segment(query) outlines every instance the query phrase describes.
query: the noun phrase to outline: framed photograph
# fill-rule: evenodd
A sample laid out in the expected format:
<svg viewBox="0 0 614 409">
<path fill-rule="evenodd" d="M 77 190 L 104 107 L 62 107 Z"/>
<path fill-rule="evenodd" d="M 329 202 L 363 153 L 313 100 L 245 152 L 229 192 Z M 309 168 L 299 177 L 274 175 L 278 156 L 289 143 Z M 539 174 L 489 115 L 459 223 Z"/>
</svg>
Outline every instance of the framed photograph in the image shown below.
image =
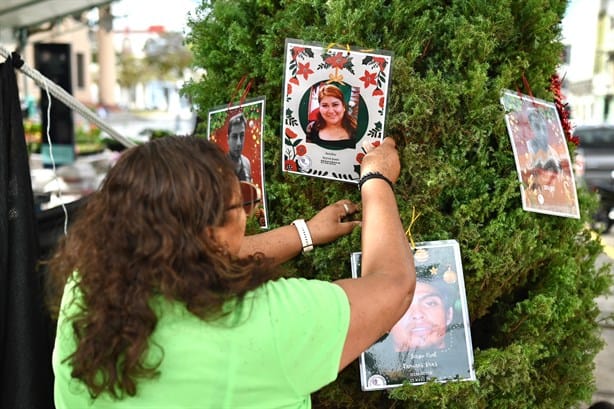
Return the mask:
<svg viewBox="0 0 614 409">
<path fill-rule="evenodd" d="M 418 385 L 434 380 L 441 382 L 476 380 L 473 364 L 473 353 L 467 304 L 459 246 L 456 240 L 446 240 L 417 243 L 413 252 L 416 271 L 416 288 L 412 303 L 401 319 L 395 324 L 389 332 L 365 351 L 359 358 L 361 386 L 364 391 L 371 391 L 398 387 L 406 383 Z M 360 276 L 361 262 L 361 252 L 351 253 L 352 276 L 356 278 Z"/>
<path fill-rule="evenodd" d="M 500 101 L 505 110 L 505 121 L 513 150 L 521 191 L 523 209 L 528 211 L 572 218 L 580 218 L 576 186 L 567 143 L 555 105 L 549 102 L 505 89 Z"/>
<path fill-rule="evenodd" d="M 337 45 L 326 45 L 287 39 L 285 46 L 285 69 L 282 128 L 282 157 L 283 171 L 317 177 L 354 183 L 358 183 L 361 160 L 364 156 L 363 140 L 383 140 L 390 80 L 392 53 L 387 51 L 364 51 Z"/>
<path fill-rule="evenodd" d="M 253 189 L 242 189 L 243 193 L 247 190 L 252 196 L 256 194 L 258 203 L 255 214 L 262 228 L 268 228 L 268 216 L 265 189 L 263 133 L 265 106 L 265 97 L 258 97 L 239 104 L 222 106 L 209 110 L 207 131 L 208 139 L 216 143 L 225 152 L 235 165 L 235 171 L 242 184 Z"/>
</svg>

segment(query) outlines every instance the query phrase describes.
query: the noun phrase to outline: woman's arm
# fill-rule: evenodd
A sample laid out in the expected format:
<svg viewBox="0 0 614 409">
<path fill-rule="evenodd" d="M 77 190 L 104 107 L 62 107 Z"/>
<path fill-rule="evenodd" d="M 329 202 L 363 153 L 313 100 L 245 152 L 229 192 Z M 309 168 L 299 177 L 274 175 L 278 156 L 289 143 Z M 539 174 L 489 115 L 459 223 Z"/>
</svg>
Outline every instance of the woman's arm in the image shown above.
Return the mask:
<svg viewBox="0 0 614 409">
<path fill-rule="evenodd" d="M 291 259 L 300 253 L 302 249 L 302 243 L 297 228 L 293 225 L 284 226 L 262 233 L 246 236 L 241 247 L 239 256 L 243 257 L 260 251 L 266 256 L 274 259 L 277 265 Z M 360 221 L 346 221 L 345 217 L 357 212 L 357 205 L 347 200 L 341 200 L 324 208 L 311 219 L 306 222 L 314 246 L 328 243 L 342 236 L 350 233 L 356 226 L 360 225 Z"/>
<path fill-rule="evenodd" d="M 363 212 L 362 233 L 361 277 L 357 279 L 347 279 L 336 281 L 346 292 L 350 305 L 350 323 L 339 366 L 340 371 L 355 359 L 395 324 L 410 305 L 415 287 L 415 271 L 412 253 L 401 222 L 393 190 L 386 180 L 379 178 L 370 178 L 363 183 L 361 191 Z M 377 172 L 392 182 L 397 180 L 400 170 L 400 164 L 394 141 L 386 137 L 382 144 L 367 154 L 363 159 L 361 167 L 361 177 L 369 173 Z"/>
</svg>

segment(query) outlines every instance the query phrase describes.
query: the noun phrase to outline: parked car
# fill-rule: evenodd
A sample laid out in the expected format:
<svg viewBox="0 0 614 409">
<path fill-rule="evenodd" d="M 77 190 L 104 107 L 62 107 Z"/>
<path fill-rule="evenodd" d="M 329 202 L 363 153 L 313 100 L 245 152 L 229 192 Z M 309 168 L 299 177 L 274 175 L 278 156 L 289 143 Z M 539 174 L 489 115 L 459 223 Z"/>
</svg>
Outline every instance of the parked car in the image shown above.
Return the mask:
<svg viewBox="0 0 614 409">
<path fill-rule="evenodd" d="M 599 126 L 582 126 L 576 127 L 573 133 L 580 140 L 576 151 L 575 164 L 575 172 L 578 185 L 584 185 L 590 190 L 598 193 L 600 200 L 600 205 L 594 217 L 594 227 L 607 233 L 614 223 L 614 125 L 601 125 Z"/>
</svg>

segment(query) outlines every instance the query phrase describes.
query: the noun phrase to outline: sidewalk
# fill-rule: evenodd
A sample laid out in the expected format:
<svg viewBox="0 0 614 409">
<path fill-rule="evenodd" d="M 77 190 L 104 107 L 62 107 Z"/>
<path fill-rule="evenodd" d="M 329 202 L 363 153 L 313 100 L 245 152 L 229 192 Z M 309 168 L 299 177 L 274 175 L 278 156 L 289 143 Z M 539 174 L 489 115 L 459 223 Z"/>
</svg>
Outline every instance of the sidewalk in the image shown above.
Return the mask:
<svg viewBox="0 0 614 409">
<path fill-rule="evenodd" d="M 607 401 L 614 403 L 614 320 L 607 321 L 603 320 L 600 323 L 603 340 L 606 344 L 603 350 L 596 356 L 595 363 L 596 392 L 593 396 L 592 402 Z M 614 313 L 614 294 L 599 297 L 595 300 L 599 306 L 601 313 L 601 318 Z M 614 247 L 614 235 L 610 234 L 602 235 L 603 244 L 606 248 L 606 253 L 612 254 L 612 250 Z M 614 262 L 608 255 L 604 254 L 598 258 L 597 263 Z M 614 265 L 611 273 L 614 274 Z M 614 286 L 611 291 L 614 293 Z"/>
</svg>

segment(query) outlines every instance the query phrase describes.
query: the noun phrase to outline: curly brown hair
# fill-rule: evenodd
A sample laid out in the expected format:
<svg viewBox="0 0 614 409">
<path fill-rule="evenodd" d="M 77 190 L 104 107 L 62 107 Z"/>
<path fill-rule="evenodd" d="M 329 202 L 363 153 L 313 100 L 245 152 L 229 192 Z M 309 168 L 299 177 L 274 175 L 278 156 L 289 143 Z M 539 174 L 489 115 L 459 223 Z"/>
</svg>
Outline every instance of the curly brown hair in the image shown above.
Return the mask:
<svg viewBox="0 0 614 409">
<path fill-rule="evenodd" d="M 198 137 L 169 136 L 126 150 L 108 173 L 100 189 L 89 197 L 67 235 L 61 242 L 49 265 L 52 300 L 56 316 L 63 286 L 71 276 L 75 281 L 79 296 L 79 312 L 69 317 L 77 344 L 76 351 L 66 359 L 72 365 L 72 376 L 81 380 L 94 398 L 107 391 L 114 398 L 136 394 L 138 378 L 151 378 L 157 375 L 160 362 L 147 365 L 145 358 L 151 345 L 149 338 L 157 325 L 157 317 L 150 304 L 152 297 L 159 296 L 184 303 L 189 311 L 204 320 L 212 320 L 223 315 L 222 306 L 230 300 L 242 300 L 244 295 L 269 280 L 280 276 L 280 271 L 260 253 L 241 259 L 231 256 L 207 234 L 207 228 L 225 225 L 227 213 L 226 209 L 238 189 L 238 181 L 229 160 L 215 144 Z"/>
</svg>

